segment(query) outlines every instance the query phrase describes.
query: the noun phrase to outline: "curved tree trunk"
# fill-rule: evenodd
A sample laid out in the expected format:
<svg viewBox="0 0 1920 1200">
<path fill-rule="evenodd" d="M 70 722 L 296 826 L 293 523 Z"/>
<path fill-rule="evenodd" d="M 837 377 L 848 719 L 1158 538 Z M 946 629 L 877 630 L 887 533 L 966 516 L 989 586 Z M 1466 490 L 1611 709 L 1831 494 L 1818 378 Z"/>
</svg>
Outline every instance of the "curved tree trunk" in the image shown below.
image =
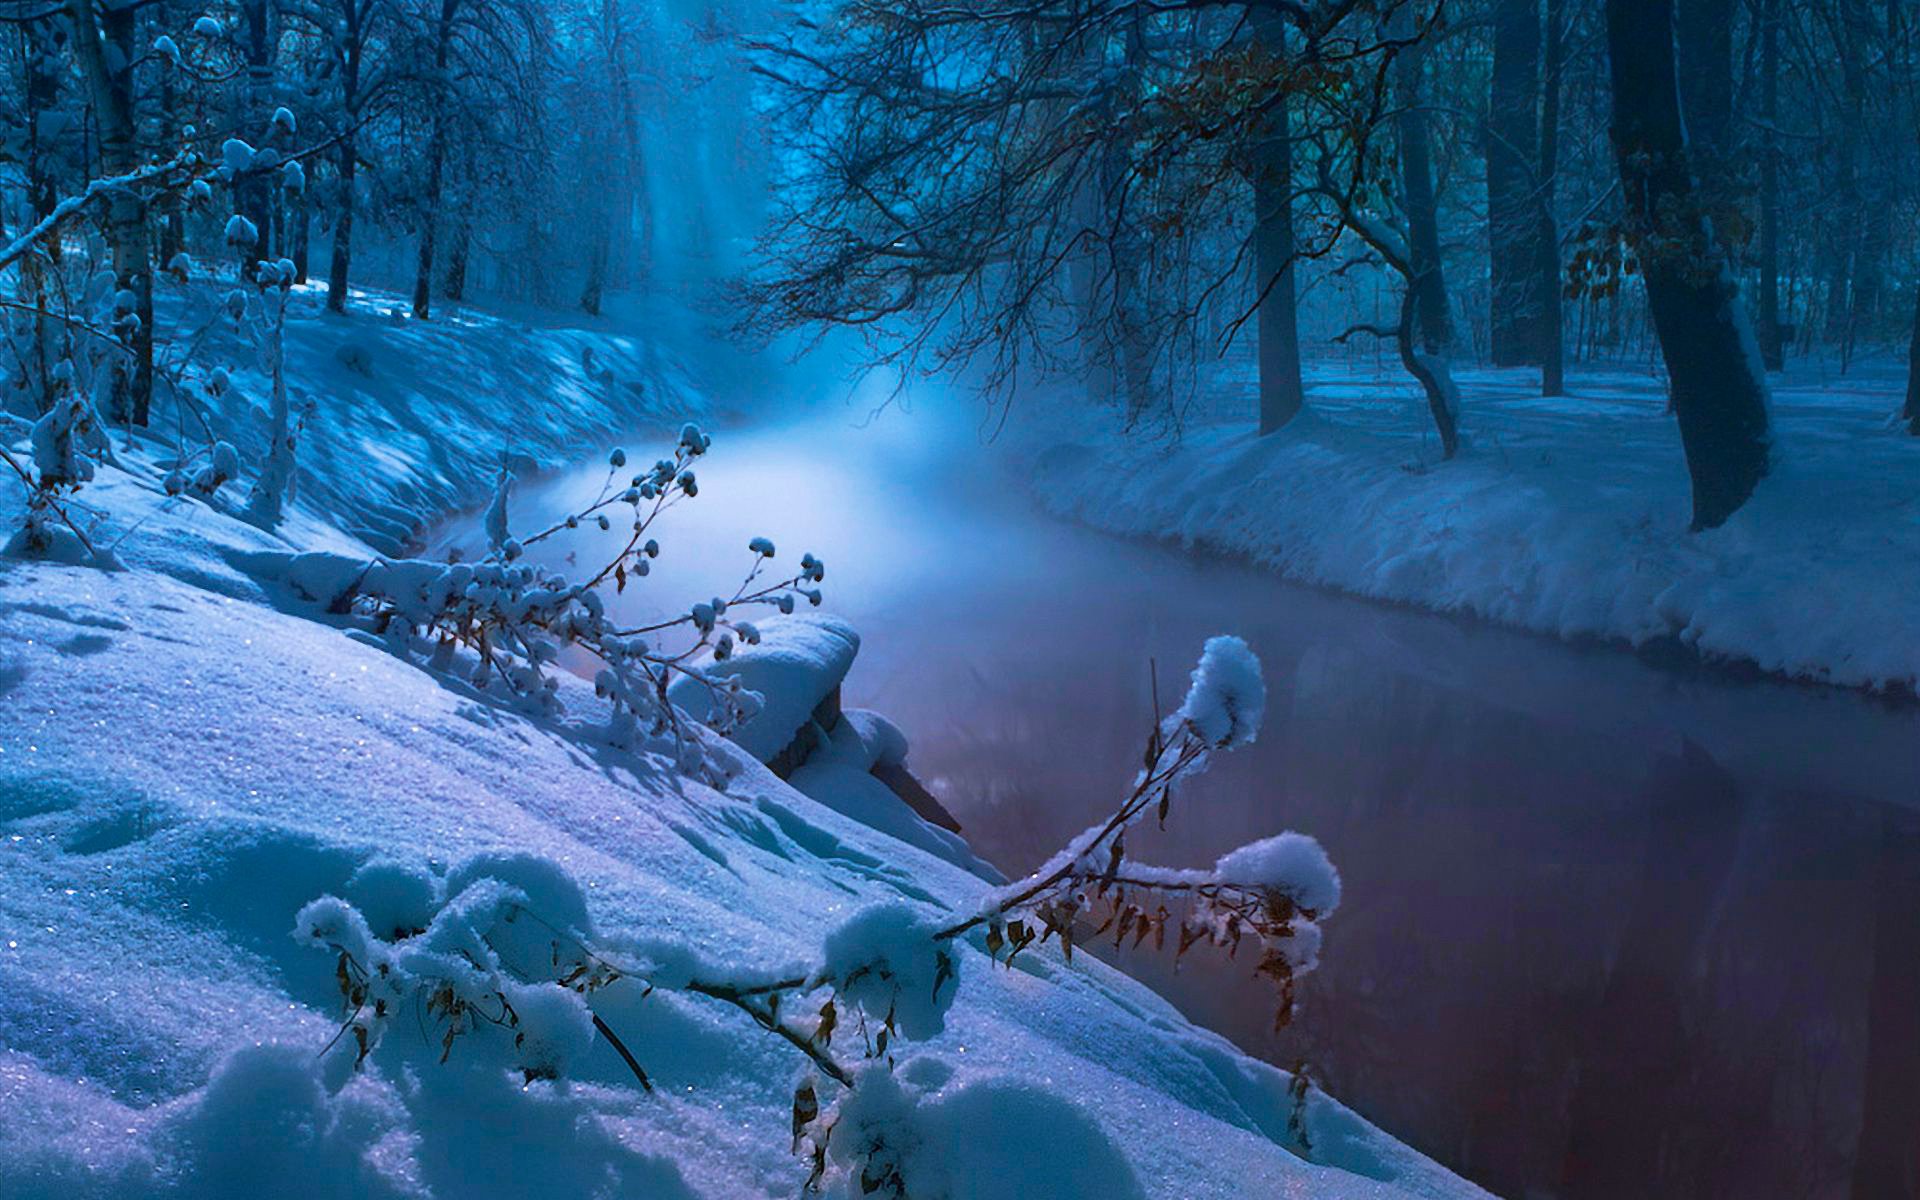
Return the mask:
<svg viewBox="0 0 1920 1200">
<path fill-rule="evenodd" d="M 1649 305 L 1669 375 L 1673 410 L 1677 417 L 1692 483 L 1694 529 L 1717 527 L 1744 503 L 1769 469 L 1768 396 L 1757 350 L 1726 258 L 1701 207 L 1689 164 L 1686 134 L 1680 108 L 1673 36 L 1673 0 L 1606 0 L 1606 22 L 1613 91 L 1612 135 L 1629 222 L 1638 247 Z"/>
<path fill-rule="evenodd" d="M 1401 156 L 1402 204 L 1406 219 L 1418 335 L 1424 353 L 1436 355 L 1451 354 L 1455 339 L 1449 299 L 1443 271 L 1432 168 L 1431 136 L 1427 114 L 1421 107 L 1422 58 L 1416 46 L 1403 51 L 1396 60 L 1396 92 L 1400 109 L 1396 121 Z"/>
<path fill-rule="evenodd" d="M 453 231 L 453 238 L 449 250 L 442 290 L 444 298 L 457 304 L 465 300 L 472 239 L 471 216 L 463 204 L 457 215 Z"/>
</svg>

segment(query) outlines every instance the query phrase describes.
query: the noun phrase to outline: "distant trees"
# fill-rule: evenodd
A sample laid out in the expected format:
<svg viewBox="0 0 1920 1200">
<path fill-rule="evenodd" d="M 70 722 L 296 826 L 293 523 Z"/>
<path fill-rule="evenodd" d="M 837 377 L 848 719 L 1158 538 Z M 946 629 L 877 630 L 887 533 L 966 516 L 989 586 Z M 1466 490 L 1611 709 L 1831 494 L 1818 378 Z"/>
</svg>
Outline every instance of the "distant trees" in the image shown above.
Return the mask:
<svg viewBox="0 0 1920 1200">
<path fill-rule="evenodd" d="M 227 251 L 217 210 L 242 212 L 258 237 L 246 261 L 290 259 L 297 288 L 324 255 L 327 307 L 346 314 L 356 283 L 398 287 L 416 319 L 481 288 L 602 312 L 609 293 L 660 280 L 665 261 L 736 266 L 722 228 L 758 219 L 762 179 L 781 177 L 770 230 L 735 297 L 759 332 L 838 324 L 868 336 L 876 360 L 969 371 L 1000 398 L 1041 377 L 1116 408 L 1132 423 L 1172 426 L 1243 349 L 1260 433 L 1282 430 L 1310 402 L 1301 367 L 1315 343 L 1380 335 L 1420 387 L 1442 457 L 1454 454 L 1473 418 L 1451 381 L 1462 360 L 1538 369 L 1544 393 L 1565 392 L 1567 363 L 1630 359 L 1672 342 L 1675 286 L 1724 272 L 1694 307 L 1725 310 L 1734 338 L 1715 352 L 1683 335 L 1693 367 L 1670 361 L 1682 441 L 1711 484 L 1696 498 L 1704 525 L 1725 516 L 1758 478 L 1764 409 L 1724 385 L 1743 321 L 1769 368 L 1825 353 L 1844 371 L 1863 353 L 1900 354 L 1914 338 L 1920 273 L 1920 44 L 1905 0 L 1673 0 L 1670 38 L 1686 165 L 1610 153 L 1618 68 L 1607 53 L 1608 0 L 1255 0 L 1171 6 L 1128 0 L 1039 0 L 1015 10 L 922 0 L 815 0 L 783 31 L 743 38 L 735 0 L 680 20 L 644 0 L 151 0 L 2 0 L 0 223 L 30 225 L 73 188 L 187 148 L 218 162 L 231 138 L 254 156 L 236 194 L 195 210 L 178 190 L 111 195 L 86 215 L 112 252 L 125 346 L 102 404 L 112 421 L 148 422 L 168 339 L 153 328 L 154 289 Z M 57 242 L 21 263 L 16 295 L 34 313 L 13 384 L 21 409 L 44 410 L 62 327 L 48 291 Z M 703 188 L 698 157 L 668 150 L 695 132 L 663 118 L 663 98 L 718 80 L 704 122 L 726 122 L 738 189 Z M 1747 427 L 1732 465 L 1701 442 L 1702 404 Z M 1672 277 L 1652 268 L 1694 255 L 1697 238 L 1715 255 Z M 665 228 L 653 196 L 686 196 Z M 1675 186 L 1685 190 L 1684 218 L 1659 207 Z M 1920 433 L 1920 398 L 1902 416 Z"/>
<path fill-rule="evenodd" d="M 1427 300 L 1411 307 L 1425 332 L 1448 326 L 1430 178 L 1419 178 L 1421 111 L 1394 107 L 1395 61 L 1434 20 L 1434 9 L 1395 4 L 1385 25 L 1372 8 L 1344 3 L 1275 6 L 1253 3 L 1160 11 L 1124 0 L 1058 0 L 1008 14 L 909 0 L 880 13 L 860 4 L 837 5 L 820 25 L 760 47 L 795 174 L 766 247 L 766 266 L 741 288 L 749 324 L 767 332 L 827 323 L 866 331 L 880 360 L 971 371 L 1002 398 L 1017 379 L 1049 375 L 1089 380 L 1131 420 L 1175 420 L 1200 367 L 1253 323 L 1263 431 L 1281 428 L 1302 405 L 1293 297 L 1299 264 L 1333 255 L 1345 232 L 1365 226 L 1408 246 L 1406 282 Z M 1436 401 L 1444 444 L 1452 452 L 1451 404 Z M 1417 351 L 1437 376 L 1444 336 Z M 1407 186 L 1393 181 L 1395 136 Z"/>
<path fill-rule="evenodd" d="M 732 0 L 710 6 L 697 24 L 667 19 L 647 0 L 250 0 L 112 2 L 104 0 L 0 0 L 0 219 L 10 229 L 45 217 L 56 196 L 187 147 L 217 163 L 231 139 L 260 157 L 219 209 L 241 213 L 258 235 L 249 260 L 289 258 L 298 287 L 324 258 L 327 308 L 345 314 L 358 281 L 405 286 L 415 315 L 430 318 L 436 298 L 463 296 L 477 269 L 489 286 L 513 286 L 538 299 L 570 293 L 592 312 L 605 291 L 635 286 L 653 230 L 644 158 L 650 112 L 676 79 L 689 92 L 730 71 Z M 183 204 L 178 191 L 154 195 L 151 209 L 125 188 L 86 214 L 112 249 L 119 290 L 131 301 L 123 327 L 133 351 L 102 409 L 113 421 L 148 422 L 155 398 L 153 288 L 226 252 L 223 221 Z M 47 354 L 27 351 L 15 386 L 36 410 L 48 403 Z M 34 309 L 58 241 L 22 262 L 19 295 Z M 49 316 L 41 340 L 59 337 L 59 322 Z M 264 163 L 299 165 L 277 176 Z"/>
<path fill-rule="evenodd" d="M 389 0 L 333 0 L 310 11 L 323 59 L 316 72 L 316 82 L 331 88 L 336 127 L 334 226 L 328 273 L 327 309 L 337 314 L 345 312 L 351 277 L 358 185 L 361 130 L 381 95 L 385 77 L 374 57 L 385 23 L 393 18 Z"/>
<path fill-rule="evenodd" d="M 1544 394 L 1565 393 L 1568 361 L 1621 358 L 1665 346 L 1677 420 L 1695 481 L 1695 522 L 1709 528 L 1737 509 L 1766 471 L 1765 379 L 1749 365 L 1749 343 L 1772 365 L 1799 351 L 1835 350 L 1844 370 L 1864 336 L 1894 351 L 1913 331 L 1886 303 L 1897 263 L 1920 255 L 1912 233 L 1920 112 L 1892 101 L 1914 78 L 1914 23 L 1898 0 L 1672 0 L 1658 11 L 1634 8 L 1629 39 L 1606 0 L 1472 0 L 1146 6 L 1131 0 L 1048 0 L 1013 11 L 907 0 L 885 6 L 830 2 L 802 32 L 756 46 L 794 172 L 761 270 L 741 289 L 750 325 L 765 331 L 839 324 L 864 333 L 878 361 L 969 371 L 1000 399 L 1034 376 L 1074 381 L 1130 420 L 1172 422 L 1236 341 L 1252 342 L 1259 431 L 1283 429 L 1308 401 L 1299 368 L 1304 320 L 1339 339 L 1380 335 L 1421 387 L 1444 458 L 1460 446 L 1463 414 L 1451 370 L 1459 358 L 1538 368 Z M 1860 151 L 1867 130 L 1900 130 L 1881 161 Z"/>
</svg>

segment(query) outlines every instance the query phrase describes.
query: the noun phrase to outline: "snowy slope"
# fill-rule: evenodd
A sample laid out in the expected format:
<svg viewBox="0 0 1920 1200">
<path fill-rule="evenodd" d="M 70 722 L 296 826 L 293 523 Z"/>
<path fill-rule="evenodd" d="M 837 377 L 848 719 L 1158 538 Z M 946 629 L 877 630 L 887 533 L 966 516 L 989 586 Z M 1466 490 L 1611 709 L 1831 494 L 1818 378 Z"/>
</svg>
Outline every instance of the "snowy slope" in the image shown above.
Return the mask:
<svg viewBox="0 0 1920 1200">
<path fill-rule="evenodd" d="M 484 500 L 504 459 L 520 474 L 564 464 L 582 445 L 603 443 L 643 425 L 668 425 L 703 413 L 702 393 L 674 352 L 603 320 L 536 310 L 513 313 L 450 305 L 426 323 L 409 319 L 400 297 L 359 290 L 347 318 L 325 313 L 322 287 L 294 288 L 288 310 L 287 363 L 294 404 L 312 404 L 300 438 L 298 496 L 307 508 L 331 515 L 342 528 L 385 553 L 399 550 L 423 522 Z M 267 384 L 254 353 L 224 321 L 208 323 L 227 286 L 211 281 L 162 290 L 160 326 L 181 336 L 206 328 L 192 360 L 185 391 L 208 415 L 212 432 L 238 447 L 249 477 L 265 454 Z M 211 397 L 203 381 L 215 366 L 227 370 L 233 386 Z M 188 449 L 205 438 L 196 422 L 181 420 Z M 163 397 L 156 401 L 165 421 L 172 421 L 172 405 Z M 174 428 L 155 430 L 172 443 Z"/>
<path fill-rule="evenodd" d="M 609 747 L 590 686 L 565 680 L 562 717 L 531 716 L 411 660 L 275 582 L 289 544 L 353 552 L 355 542 L 313 510 L 275 539 L 190 500 L 162 501 L 155 468 L 133 455 L 81 494 L 102 512 L 121 570 L 0 558 L 0 1108 L 0 1196 L 48 1196 L 792 1196 L 808 1172 L 789 1152 L 790 1101 L 805 1060 L 727 1006 L 622 980 L 595 995 L 594 1006 L 652 1075 L 648 1094 L 601 1037 L 579 1049 L 561 1080 L 525 1082 L 488 1059 L 478 1032 L 447 1055 L 377 1054 L 358 1075 L 338 1072 L 339 989 L 332 957 L 294 939 L 296 913 L 321 895 L 340 895 L 398 928 L 427 918 L 427 897 L 493 878 L 516 886 L 616 955 L 667 942 L 745 971 L 819 962 L 826 934 L 872 901 L 894 900 L 933 914 L 971 909 L 986 888 L 979 878 L 806 798 L 731 744 L 710 737 L 709 753 L 732 773 L 723 791 L 677 773 L 666 758 Z M 1192 1027 L 1148 990 L 1091 959 L 1036 947 L 1008 971 L 964 943 L 958 997 L 939 1037 L 901 1049 L 903 1075 L 931 1095 L 925 1152 L 948 1165 L 956 1196 L 1449 1197 L 1480 1194 L 1315 1093 L 1306 1112 L 1313 1162 L 1290 1150 L 1288 1077 Z M 444 459 L 381 468 L 425 497 L 450 491 Z M 321 458 L 308 498 L 373 494 Z M 378 417 L 352 409 L 337 427 L 371 427 Z"/>
<path fill-rule="evenodd" d="M 1774 384 L 1775 465 L 1751 501 L 1720 530 L 1689 534 L 1688 484 L 1677 434 L 1657 380 L 1627 373 L 1574 376 L 1571 397 L 1542 400 L 1528 371 L 1463 373 L 1465 446 L 1458 460 L 1441 463 L 1410 386 L 1394 377 L 1324 369 L 1310 379 L 1308 412 L 1272 437 L 1255 437 L 1247 398 L 1228 389 L 1174 441 L 1124 437 L 1109 425 L 1045 426 L 1032 464 L 1035 490 L 1049 508 L 1101 528 L 1249 558 L 1295 580 L 1386 600 L 1463 613 L 1550 635 L 1647 642 L 1669 638 L 1710 658 L 1751 662 L 1766 671 L 1848 685 L 1913 689 L 1920 677 L 1920 443 L 1892 428 L 1898 383 L 1886 373 L 1848 380 L 1792 379 Z"/>
</svg>

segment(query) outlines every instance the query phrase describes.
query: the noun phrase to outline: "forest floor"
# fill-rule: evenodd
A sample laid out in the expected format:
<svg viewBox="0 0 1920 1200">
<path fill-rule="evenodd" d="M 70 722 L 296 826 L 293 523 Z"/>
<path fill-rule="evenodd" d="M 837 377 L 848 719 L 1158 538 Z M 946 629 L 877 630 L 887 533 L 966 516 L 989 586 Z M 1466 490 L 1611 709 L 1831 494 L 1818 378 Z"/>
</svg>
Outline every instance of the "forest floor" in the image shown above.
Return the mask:
<svg viewBox="0 0 1920 1200">
<path fill-rule="evenodd" d="M 421 522 L 482 497 L 505 449 L 536 465 L 607 453 L 609 435 L 699 412 L 704 392 L 664 351 L 589 325 L 460 311 L 424 325 L 389 315 L 319 316 L 310 293 L 289 327 L 295 389 L 313 398 L 294 519 L 273 535 L 234 519 L 244 481 L 213 502 L 163 496 L 164 440 L 129 445 L 79 494 L 85 526 L 112 564 L 0 556 L 0 1111 L 0 1194 L 13 1198 L 296 1195 L 304 1197 L 793 1196 L 808 1172 L 789 1152 L 791 1103 L 804 1058 L 728 1007 L 623 980 L 595 993 L 594 1006 L 653 1076 L 647 1095 L 603 1038 L 592 1038 L 558 1081 L 528 1081 L 502 1067 L 500 1036 L 476 1025 L 440 1062 L 439 1016 L 400 1018 L 362 1070 L 341 1072 L 339 964 L 293 936 L 297 912 L 321 895 L 340 895 L 394 927 L 464 920 L 453 902 L 493 879 L 610 949 L 670 946 L 747 969 L 818 961 L 824 933 L 875 900 L 952 913 L 979 903 L 981 878 L 803 796 L 729 743 L 702 733 L 724 786 L 682 775 L 658 748 L 615 749 L 590 684 L 563 677 L 558 714 L 531 714 L 301 596 L 290 556 L 317 550 L 360 559 L 401 544 Z M 944 1035 L 894 1050 L 922 1101 L 921 1148 L 953 1197 L 1461 1197 L 1480 1194 L 1316 1092 L 1305 1107 L 1306 1157 L 1290 1129 L 1290 1077 L 1194 1027 L 1143 986 L 1089 958 L 1036 947 L 1005 971 L 967 944 Z M 259 462 L 258 372 L 235 370 L 233 389 L 207 403 L 214 430 Z M 22 495 L 0 491 L 0 518 L 15 525 Z M 0 435 L 23 450 L 18 424 Z"/>
<path fill-rule="evenodd" d="M 1689 483 L 1662 381 L 1643 371 L 1574 371 L 1566 397 L 1540 398 L 1535 370 L 1461 372 L 1463 450 L 1444 463 L 1414 385 L 1384 368 L 1328 362 L 1308 371 L 1308 411 L 1274 436 L 1254 435 L 1252 387 L 1244 381 L 1209 389 L 1176 436 L 1125 435 L 1115 420 L 1045 419 L 1029 440 L 1035 491 L 1049 509 L 1108 531 L 1243 557 L 1293 580 L 1373 598 L 1472 616 L 1559 637 L 1681 647 L 1700 656 L 1799 679 L 1911 693 L 1920 680 L 1920 443 L 1894 422 L 1904 384 L 1904 367 L 1868 365 L 1843 377 L 1804 363 L 1773 379 L 1774 463 L 1752 500 L 1719 530 L 1690 533 Z"/>
</svg>

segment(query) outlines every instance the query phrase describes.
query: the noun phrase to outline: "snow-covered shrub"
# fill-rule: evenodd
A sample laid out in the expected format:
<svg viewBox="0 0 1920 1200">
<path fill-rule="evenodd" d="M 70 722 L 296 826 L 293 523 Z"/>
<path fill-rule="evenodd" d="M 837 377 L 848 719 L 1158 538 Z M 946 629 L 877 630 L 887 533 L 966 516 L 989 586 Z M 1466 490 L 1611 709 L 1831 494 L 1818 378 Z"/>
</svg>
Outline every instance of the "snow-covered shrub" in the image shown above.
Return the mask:
<svg viewBox="0 0 1920 1200">
<path fill-rule="evenodd" d="M 957 987 L 958 958 L 949 942 L 938 938 L 939 924 L 905 903 L 891 903 L 863 909 L 832 932 L 824 942 L 822 964 L 810 984 L 831 988 L 836 996 L 877 1027 L 877 1052 L 884 1055 L 888 1039 L 896 1032 L 912 1040 L 925 1040 L 940 1034 Z"/>
<path fill-rule="evenodd" d="M 91 403 L 82 395 L 64 392 L 30 429 L 30 460 L 25 464 L 1 446 L 0 457 L 16 474 L 27 490 L 25 522 L 16 541 L 18 548 L 35 554 L 53 551 L 63 528 L 90 553 L 94 549 L 69 511 L 73 495 L 94 476 L 94 457 L 105 454 L 108 448 L 103 426 Z"/>
<path fill-rule="evenodd" d="M 1125 843 L 1126 830 L 1151 816 L 1164 824 L 1172 807 L 1175 784 L 1205 770 L 1213 755 L 1253 742 L 1263 719 L 1266 696 L 1258 660 L 1241 638 L 1218 637 L 1208 640 L 1180 708 L 1154 725 L 1134 788 L 1112 816 L 1080 834 L 1029 878 L 1003 888 L 977 915 L 946 932 L 950 935 L 985 925 L 984 948 L 997 959 L 1004 950 L 1009 962 L 1025 948 L 1057 936 L 1069 957 L 1077 929 L 1093 921 L 1093 935 L 1112 934 L 1115 944 L 1141 945 L 1150 936 L 1158 948 L 1174 933 L 1176 959 L 1200 942 L 1223 947 L 1231 958 L 1250 934 L 1262 951 L 1255 972 L 1277 988 L 1276 1028 L 1292 1018 L 1296 977 L 1315 966 L 1320 944 L 1319 919 L 1332 911 L 1340 897 L 1338 874 L 1314 838 L 1288 832 L 1229 852 L 1210 869 L 1169 869 L 1129 859 Z"/>
<path fill-rule="evenodd" d="M 170 471 L 163 479 L 163 488 L 170 497 L 191 493 L 204 499 L 212 499 L 226 483 L 237 477 L 240 472 L 240 461 L 238 451 L 231 443 L 224 440 L 215 440 L 205 451 L 206 461 L 189 476 L 186 462 Z"/>
<path fill-rule="evenodd" d="M 67 534 L 90 550 L 92 546 L 73 515 L 75 494 L 93 477 L 95 463 L 111 459 L 106 422 L 128 417 L 133 356 L 131 341 L 140 324 L 133 295 L 117 286 L 105 243 L 95 236 L 78 239 L 57 262 L 36 252 L 23 274 L 33 281 L 20 292 L 21 304 L 0 315 L 0 339 L 10 360 L 5 386 L 38 415 L 31 429 L 29 452 L 23 458 L 0 447 L 6 465 L 27 490 L 25 524 L 15 544 L 32 553 L 47 553 Z"/>
<path fill-rule="evenodd" d="M 1249 936 L 1263 949 L 1255 971 L 1280 989 L 1279 1022 L 1292 1012 L 1294 981 L 1318 960 L 1319 924 L 1340 902 L 1340 877 L 1314 839 L 1288 832 L 1239 847 L 1205 869 L 1171 869 L 1133 861 L 1124 851 L 1125 832 L 1150 816 L 1167 819 L 1174 784 L 1205 769 L 1212 757 L 1256 738 L 1267 698 L 1258 663 L 1243 641 L 1225 637 L 1209 640 L 1180 708 L 1153 724 L 1141 772 L 1114 814 L 1077 837 L 1029 878 L 991 892 L 971 915 L 955 921 L 898 901 L 859 909 L 825 935 L 815 967 L 771 971 L 713 962 L 679 942 L 631 941 L 619 952 L 597 945 L 581 889 L 554 863 L 520 854 L 478 855 L 437 881 L 385 862 L 362 867 L 347 888 L 358 901 L 325 896 L 302 909 L 294 936 L 333 952 L 344 1015 L 335 1060 L 358 1068 L 393 1034 L 401 1007 L 422 1004 L 441 1061 L 470 1036 L 486 1061 L 530 1079 L 561 1079 L 597 1035 L 605 1038 L 649 1090 L 645 1069 L 590 1006 L 597 991 L 622 978 L 727 1004 L 811 1062 L 792 1099 L 792 1150 L 810 1164 L 809 1189 L 920 1200 L 979 1195 L 996 1172 L 1047 1184 L 1052 1194 L 1138 1196 L 1139 1183 L 1104 1133 L 1068 1099 L 1023 1082 L 961 1080 L 935 1058 L 911 1054 L 896 1072 L 897 1038 L 920 1043 L 940 1036 L 962 981 L 961 960 L 970 951 L 1004 962 L 1056 936 L 1067 959 L 1083 923 L 1135 944 L 1176 931 L 1178 955 L 1202 940 L 1234 954 Z M 502 602 L 520 617 L 478 639 L 482 646 L 514 643 L 536 674 L 555 629 L 585 619 L 581 644 L 602 648 L 616 637 L 578 587 L 534 585 L 528 568 L 508 566 L 504 481 L 490 532 L 495 558 L 452 576 L 457 564 L 374 564 L 386 573 L 362 589 L 394 619 L 449 631 L 448 605 L 483 627 Z M 676 456 L 644 477 L 658 502 L 707 441 L 692 430 Z M 787 589 L 821 578 L 821 565 L 810 557 Z M 723 608 L 708 623 L 686 616 L 706 640 L 723 619 Z M 647 520 L 638 518 L 624 557 L 640 546 Z M 756 542 L 763 563 L 774 547 Z"/>
<path fill-rule="evenodd" d="M 625 453 L 613 452 L 607 483 L 594 503 L 523 539 L 513 535 L 509 510 L 513 476 L 503 468 L 482 519 L 490 553 L 477 563 L 382 559 L 370 565 L 339 563 L 352 577 L 329 589 L 403 651 L 420 648 L 432 669 L 462 674 L 474 686 L 497 692 L 529 711 L 552 715 L 561 709 L 554 666 L 564 649 L 583 651 L 597 661 L 595 692 L 610 705 L 605 737 L 614 745 L 630 749 L 646 738 L 666 738 L 683 770 L 707 768 L 706 747 L 687 715 L 668 699 L 669 684 L 684 677 L 706 691 L 706 724 L 724 734 L 759 709 L 760 699 L 735 678 L 704 674 L 693 662 L 704 651 L 723 661 L 739 643 L 756 643 L 760 632 L 743 616 L 756 607 L 791 612 L 800 600 L 818 605 L 825 564 L 808 553 L 795 574 L 769 581 L 764 576 L 776 550 L 766 538 L 753 539 L 751 565 L 733 595 L 694 602 L 676 619 L 630 628 L 611 616 L 603 591 L 619 592 L 648 575 L 661 547 L 651 531 L 664 510 L 698 492 L 693 463 L 711 447 L 711 438 L 693 425 L 684 426 L 672 455 L 622 482 Z M 617 551 L 580 581 L 525 563 L 525 548 L 587 525 L 611 530 L 616 512 L 631 531 Z"/>
<path fill-rule="evenodd" d="M 284 326 L 288 300 L 297 272 L 290 259 L 256 263 L 251 292 L 237 287 L 229 294 L 228 307 L 237 328 L 252 342 L 270 386 L 268 454 L 250 494 L 245 515 L 250 522 L 270 531 L 282 522 L 286 502 L 293 496 L 297 441 L 307 415 L 304 409 L 296 415 L 289 398 L 284 351 Z M 232 221 L 246 223 L 237 214 Z M 229 238 L 235 233 L 230 222 Z"/>
<path fill-rule="evenodd" d="M 548 863 L 546 873 L 517 855 L 470 863 L 449 876 L 443 902 L 430 878 L 392 863 L 369 864 L 349 884 L 378 915 L 378 928 L 361 907 L 335 896 L 320 897 L 300 909 L 293 932 L 296 940 L 320 946 L 336 956 L 335 977 L 345 1018 L 330 1048 L 329 1075 L 337 1081 L 363 1064 L 395 1031 L 447 1062 L 462 1039 L 473 1044 L 479 1063 L 517 1071 L 525 1081 L 561 1079 L 592 1043 L 596 1024 L 584 998 L 622 976 L 586 949 L 586 930 L 551 923 L 514 877 L 566 877 Z"/>
<path fill-rule="evenodd" d="M 921 1055 L 891 1072 L 881 1063 L 868 1063 L 798 1140 L 796 1150 L 812 1161 L 811 1187 L 820 1191 L 831 1171 L 834 1192 L 850 1199 L 874 1196 L 895 1200 L 984 1200 L 1001 1197 L 1098 1197 L 1102 1200 L 1144 1200 L 1144 1189 L 1122 1151 L 1078 1102 L 1039 1081 L 996 1075 L 957 1078 L 948 1063 Z"/>
</svg>

